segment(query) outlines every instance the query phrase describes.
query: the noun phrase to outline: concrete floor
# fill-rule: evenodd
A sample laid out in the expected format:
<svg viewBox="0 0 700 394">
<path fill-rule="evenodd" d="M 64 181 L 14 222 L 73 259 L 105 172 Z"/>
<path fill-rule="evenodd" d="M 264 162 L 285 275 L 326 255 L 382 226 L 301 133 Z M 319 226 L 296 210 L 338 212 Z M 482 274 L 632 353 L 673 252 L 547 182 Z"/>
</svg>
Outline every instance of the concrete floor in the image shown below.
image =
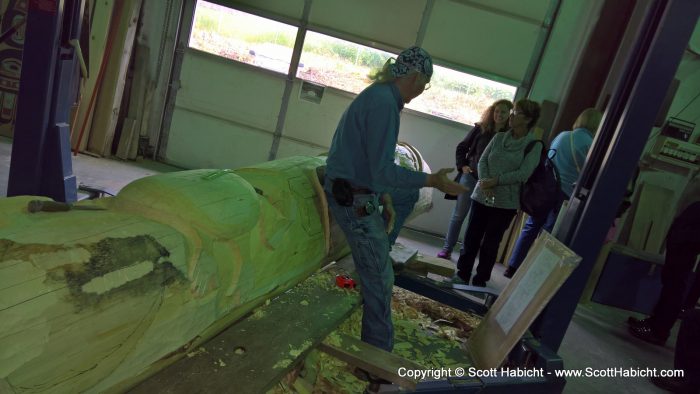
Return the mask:
<svg viewBox="0 0 700 394">
<path fill-rule="evenodd" d="M 664 348 L 645 343 L 628 335 L 626 330 L 625 321 L 630 312 L 594 303 L 579 305 L 558 353 L 563 358 L 566 369 L 582 369 L 589 367 L 600 369 L 609 368 L 646 367 L 662 369 L 672 368 L 676 326 L 669 342 Z M 96 158 L 81 154 L 73 157 L 73 170 L 76 175 L 78 182 L 116 192 L 131 181 L 147 175 L 177 170 L 177 168 L 148 160 L 124 161 Z M 664 393 L 645 378 L 570 378 L 563 393 Z M 425 255 L 435 255 L 440 250 L 442 239 L 404 228 L 399 239 L 404 245 L 418 249 Z M 11 149 L 11 140 L 0 136 L 0 196 L 6 195 Z M 503 289 L 509 280 L 501 275 L 505 267 L 497 263 L 489 285 L 498 289 Z M 453 254 L 453 262 L 458 257 Z"/>
<path fill-rule="evenodd" d="M 163 172 L 175 171 L 179 169 L 162 163 L 147 160 L 127 161 L 102 159 L 82 154 L 73 157 L 73 172 L 76 176 L 78 184 L 83 184 L 91 186 L 98 186 L 104 190 L 116 192 L 135 179 Z M 0 196 L 6 196 L 11 154 L 11 139 L 4 137 L 0 137 Z"/>
</svg>

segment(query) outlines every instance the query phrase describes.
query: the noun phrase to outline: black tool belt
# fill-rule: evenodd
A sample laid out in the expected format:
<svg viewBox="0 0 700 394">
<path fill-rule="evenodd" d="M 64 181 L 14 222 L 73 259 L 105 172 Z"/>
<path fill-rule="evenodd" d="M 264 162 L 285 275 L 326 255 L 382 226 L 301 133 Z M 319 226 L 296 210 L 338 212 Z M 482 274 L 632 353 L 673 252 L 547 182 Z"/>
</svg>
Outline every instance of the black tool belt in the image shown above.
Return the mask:
<svg viewBox="0 0 700 394">
<path fill-rule="evenodd" d="M 339 205 L 349 207 L 353 205 L 354 199 L 354 195 L 359 194 L 374 194 L 374 192 L 367 188 L 358 187 L 354 187 L 348 180 L 341 178 L 337 178 L 332 181 L 332 193 L 334 198 Z"/>
</svg>

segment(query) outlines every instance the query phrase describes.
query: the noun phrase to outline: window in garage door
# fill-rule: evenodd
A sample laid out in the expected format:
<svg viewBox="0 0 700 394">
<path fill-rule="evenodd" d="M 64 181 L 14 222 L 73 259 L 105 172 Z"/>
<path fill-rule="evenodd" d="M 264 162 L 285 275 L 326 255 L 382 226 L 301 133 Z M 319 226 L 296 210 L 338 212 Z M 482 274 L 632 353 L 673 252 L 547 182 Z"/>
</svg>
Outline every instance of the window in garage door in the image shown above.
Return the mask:
<svg viewBox="0 0 700 394">
<path fill-rule="evenodd" d="M 294 44 L 297 31 L 297 27 L 247 13 L 205 1 L 198 0 L 189 45 L 192 48 L 284 74 L 288 74 Z"/>
</svg>

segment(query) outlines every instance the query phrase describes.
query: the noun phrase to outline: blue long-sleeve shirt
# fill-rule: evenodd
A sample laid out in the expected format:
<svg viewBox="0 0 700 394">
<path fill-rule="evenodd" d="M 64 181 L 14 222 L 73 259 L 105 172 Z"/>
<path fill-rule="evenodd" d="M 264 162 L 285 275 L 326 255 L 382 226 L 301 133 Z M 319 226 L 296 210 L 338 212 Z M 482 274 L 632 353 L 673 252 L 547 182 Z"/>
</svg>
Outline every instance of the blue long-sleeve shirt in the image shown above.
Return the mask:
<svg viewBox="0 0 700 394">
<path fill-rule="evenodd" d="M 395 164 L 394 158 L 400 123 L 400 112 L 403 108 L 403 101 L 394 83 L 374 83 L 360 93 L 353 101 L 343 114 L 336 129 L 327 159 L 326 175 L 332 179 L 345 178 L 357 187 L 365 187 L 379 193 L 387 191 L 392 188 L 419 188 L 425 186 L 427 174 L 403 168 Z"/>
<path fill-rule="evenodd" d="M 551 144 L 551 149 L 556 150 L 556 154 L 552 160 L 559 173 L 561 181 L 561 188 L 564 193 L 570 197 L 573 191 L 574 185 L 578 180 L 580 173 L 579 168 L 582 169 L 593 140 L 593 136 L 591 132 L 585 128 L 578 128 L 571 131 L 563 131 L 557 135 Z M 573 154 L 572 151 L 572 141 L 573 143 Z M 579 167 L 577 168 L 577 162 Z"/>
</svg>

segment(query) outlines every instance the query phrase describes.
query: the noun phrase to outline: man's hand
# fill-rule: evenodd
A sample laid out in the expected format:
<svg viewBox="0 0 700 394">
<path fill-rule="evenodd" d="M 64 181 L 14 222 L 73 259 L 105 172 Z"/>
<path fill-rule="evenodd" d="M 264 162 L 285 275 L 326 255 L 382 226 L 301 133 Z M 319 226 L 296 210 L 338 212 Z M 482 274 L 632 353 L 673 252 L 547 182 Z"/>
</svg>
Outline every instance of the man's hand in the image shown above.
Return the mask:
<svg viewBox="0 0 700 394">
<path fill-rule="evenodd" d="M 426 186 L 436 188 L 441 191 L 448 194 L 453 195 L 459 195 L 470 190 L 464 186 L 449 179 L 446 175 L 454 170 L 451 168 L 442 168 L 438 172 L 428 175 L 427 179 Z"/>
<path fill-rule="evenodd" d="M 472 170 L 469 166 L 465 165 L 464 167 L 463 165 L 461 169 L 463 174 L 468 174 L 472 172 Z"/>
<path fill-rule="evenodd" d="M 479 183 L 482 189 L 487 190 L 487 189 L 491 189 L 496 186 L 498 182 L 496 178 L 487 178 L 489 179 L 485 179 L 479 180 Z"/>
<path fill-rule="evenodd" d="M 384 208 L 383 210 L 384 220 L 385 218 L 386 233 L 389 234 L 393 231 L 395 223 L 396 215 L 391 197 L 387 192 L 382 195 L 382 200 Z"/>
</svg>

